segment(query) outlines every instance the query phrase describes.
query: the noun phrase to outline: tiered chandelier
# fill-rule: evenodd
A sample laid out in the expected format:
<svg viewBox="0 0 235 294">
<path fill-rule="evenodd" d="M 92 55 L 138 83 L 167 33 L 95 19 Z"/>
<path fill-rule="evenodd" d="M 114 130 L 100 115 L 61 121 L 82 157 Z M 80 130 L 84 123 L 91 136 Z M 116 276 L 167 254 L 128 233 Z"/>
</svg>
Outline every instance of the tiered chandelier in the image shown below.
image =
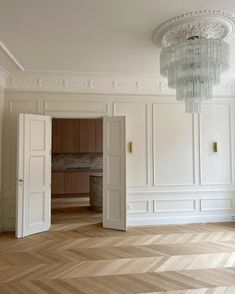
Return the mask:
<svg viewBox="0 0 235 294">
<path fill-rule="evenodd" d="M 223 40 L 231 34 L 234 24 L 234 19 L 224 12 L 212 11 L 201 11 L 191 13 L 172 19 L 158 28 L 154 33 L 153 37 L 155 42 L 162 47 L 160 55 L 160 74 L 168 79 L 168 87 L 176 90 L 176 96 L 177 100 L 185 102 L 185 108 L 187 113 L 201 113 L 203 101 L 212 98 L 212 88 L 220 83 L 221 74 L 229 68 L 229 45 Z"/>
</svg>

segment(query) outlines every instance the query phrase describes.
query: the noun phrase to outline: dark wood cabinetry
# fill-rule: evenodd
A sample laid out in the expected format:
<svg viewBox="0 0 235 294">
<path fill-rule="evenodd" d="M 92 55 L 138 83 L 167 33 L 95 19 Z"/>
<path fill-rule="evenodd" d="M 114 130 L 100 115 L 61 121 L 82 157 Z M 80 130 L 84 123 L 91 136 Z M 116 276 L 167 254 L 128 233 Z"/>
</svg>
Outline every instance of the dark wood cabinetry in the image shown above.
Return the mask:
<svg viewBox="0 0 235 294">
<path fill-rule="evenodd" d="M 51 193 L 54 194 L 64 194 L 64 172 L 52 172 L 51 187 Z"/>
<path fill-rule="evenodd" d="M 96 147 L 95 140 L 96 142 L 95 123 L 96 121 L 93 119 L 81 119 L 80 122 L 80 148 L 79 153 L 93 152 L 91 153 L 96 152 Z"/>
<path fill-rule="evenodd" d="M 90 173 L 85 171 L 72 172 L 68 171 L 56 171 L 52 172 L 52 194 L 56 195 L 67 194 L 74 194 L 89 193 L 89 177 Z"/>
<path fill-rule="evenodd" d="M 94 153 L 103 152 L 103 119 L 53 119 L 52 124 L 52 153 Z"/>
<path fill-rule="evenodd" d="M 74 194 L 85 193 L 89 193 L 89 172 L 67 172 L 64 174 L 65 190 L 65 194 Z"/>
</svg>

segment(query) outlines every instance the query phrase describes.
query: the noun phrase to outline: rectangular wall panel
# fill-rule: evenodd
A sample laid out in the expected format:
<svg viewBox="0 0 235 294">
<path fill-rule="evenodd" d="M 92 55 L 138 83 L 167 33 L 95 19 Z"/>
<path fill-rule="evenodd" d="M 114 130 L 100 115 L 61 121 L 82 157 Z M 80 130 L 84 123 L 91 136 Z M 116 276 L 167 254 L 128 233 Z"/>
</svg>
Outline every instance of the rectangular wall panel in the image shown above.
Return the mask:
<svg viewBox="0 0 235 294">
<path fill-rule="evenodd" d="M 128 211 L 128 213 L 150 213 L 150 201 L 148 200 L 137 200 L 133 201 L 128 201 L 127 207 Z"/>
<path fill-rule="evenodd" d="M 196 200 L 194 199 L 156 199 L 158 200 L 154 200 L 154 211 L 155 213 L 164 212 L 191 212 L 196 210 Z"/>
<path fill-rule="evenodd" d="M 146 186 L 148 183 L 148 150 L 147 121 L 147 105 L 143 103 L 114 103 L 114 115 L 117 116 L 123 115 L 126 116 L 126 124 L 127 156 L 127 186 Z M 129 151 L 128 146 L 132 142 L 133 150 L 131 154 Z"/>
<path fill-rule="evenodd" d="M 232 178 L 231 136 L 231 126 L 230 105 L 209 105 L 205 106 L 203 112 L 200 117 L 200 149 L 201 181 L 202 185 L 207 185 L 214 184 L 212 185 L 223 184 L 231 184 Z M 214 152 L 213 144 L 218 143 L 218 151 Z"/>
<path fill-rule="evenodd" d="M 231 198 L 227 198 L 223 197 L 225 198 L 209 198 L 201 199 L 200 202 L 201 211 L 215 211 L 232 210 L 233 208 L 233 199 Z"/>
<path fill-rule="evenodd" d="M 154 171 L 154 185 L 193 185 L 195 182 L 195 175 L 194 144 L 194 126 L 193 115 L 185 113 L 184 104 L 154 104 L 153 136 Z"/>
</svg>

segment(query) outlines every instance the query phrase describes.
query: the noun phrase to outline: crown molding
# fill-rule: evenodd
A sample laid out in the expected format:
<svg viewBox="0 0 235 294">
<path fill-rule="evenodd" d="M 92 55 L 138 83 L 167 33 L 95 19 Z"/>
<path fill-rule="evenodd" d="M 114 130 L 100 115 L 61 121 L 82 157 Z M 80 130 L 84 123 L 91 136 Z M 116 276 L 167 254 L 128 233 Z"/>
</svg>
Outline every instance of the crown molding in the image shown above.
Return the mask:
<svg viewBox="0 0 235 294">
<path fill-rule="evenodd" d="M 24 71 L 24 68 L 17 59 L 7 47 L 0 39 L 0 47 L 5 53 L 14 64 L 22 71 Z"/>
<path fill-rule="evenodd" d="M 25 72 L 18 72 L 8 77 L 6 84 L 6 89 L 13 91 L 36 91 L 40 92 L 89 93 L 114 94 L 154 95 L 174 95 L 175 91 L 168 88 L 167 84 L 167 80 L 161 77 L 133 75 L 122 75 L 116 76 L 113 74 L 96 74 L 88 73 L 84 74 L 66 73 Z M 226 77 L 221 80 L 221 84 L 214 89 L 214 96 L 235 97 L 235 77 Z"/>
<path fill-rule="evenodd" d="M 0 88 L 6 88 L 6 85 L 9 74 L 7 70 L 0 66 Z"/>
</svg>

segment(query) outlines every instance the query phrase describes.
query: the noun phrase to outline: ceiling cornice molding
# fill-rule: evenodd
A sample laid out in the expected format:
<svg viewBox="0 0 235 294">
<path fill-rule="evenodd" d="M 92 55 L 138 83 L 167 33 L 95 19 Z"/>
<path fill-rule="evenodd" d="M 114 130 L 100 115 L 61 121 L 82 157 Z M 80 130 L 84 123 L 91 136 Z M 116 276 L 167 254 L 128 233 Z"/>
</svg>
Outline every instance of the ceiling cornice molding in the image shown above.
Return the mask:
<svg viewBox="0 0 235 294">
<path fill-rule="evenodd" d="M 0 41 L 0 47 L 5 53 L 14 64 L 22 71 L 26 70 L 24 68 L 18 60 L 13 54 L 1 40 Z"/>
<path fill-rule="evenodd" d="M 0 88 L 6 88 L 7 80 L 9 75 L 8 71 L 4 69 L 4 68 L 0 66 Z"/>
<path fill-rule="evenodd" d="M 62 73 L 28 72 L 18 72 L 8 77 L 5 89 L 15 91 L 36 91 L 40 92 L 89 93 L 118 94 L 150 95 L 174 95 L 175 91 L 168 88 L 166 79 L 160 77 L 133 75 L 118 75 L 118 76 L 111 74 L 88 74 Z M 222 78 L 221 84 L 215 88 L 214 95 L 218 96 L 235 97 L 235 77 Z"/>
</svg>

